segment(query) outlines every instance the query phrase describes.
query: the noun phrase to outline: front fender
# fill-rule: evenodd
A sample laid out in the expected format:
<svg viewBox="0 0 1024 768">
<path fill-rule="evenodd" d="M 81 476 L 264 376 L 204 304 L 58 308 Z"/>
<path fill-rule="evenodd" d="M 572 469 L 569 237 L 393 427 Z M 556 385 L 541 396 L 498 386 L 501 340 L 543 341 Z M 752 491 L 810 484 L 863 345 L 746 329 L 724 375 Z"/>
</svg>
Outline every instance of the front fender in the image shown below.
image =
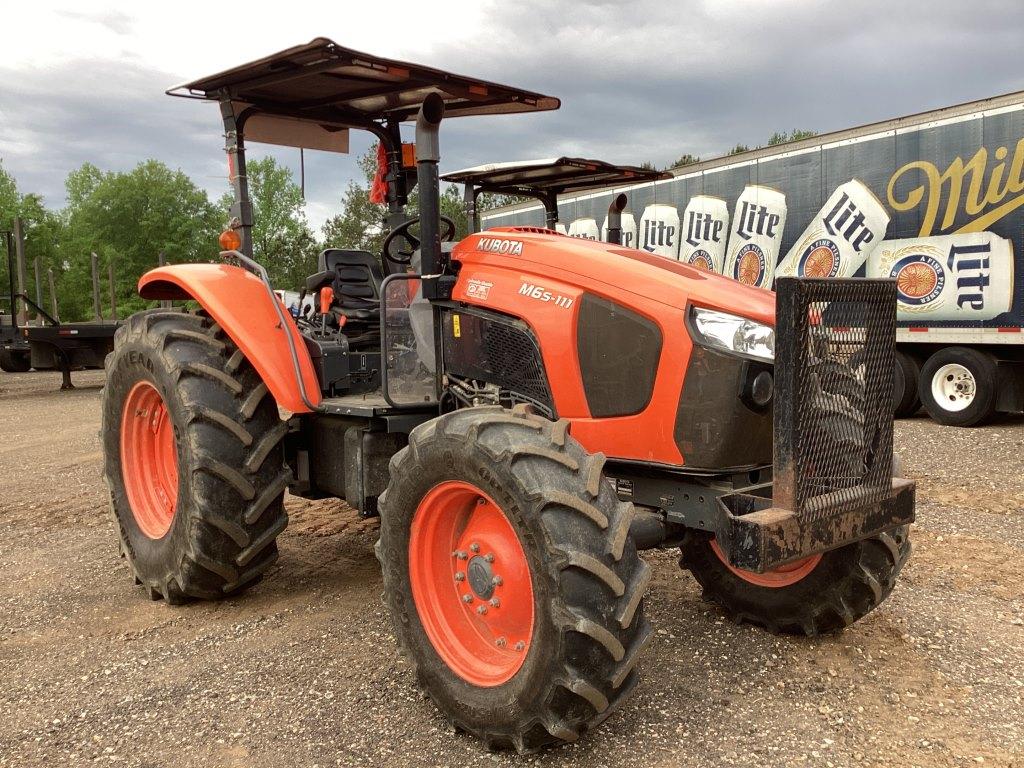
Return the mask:
<svg viewBox="0 0 1024 768">
<path fill-rule="evenodd" d="M 290 334 L 294 342 L 307 396 L 314 406 L 320 403 L 319 383 L 304 341 L 289 313 L 285 312 L 285 328 L 281 328 L 281 322 L 265 286 L 259 278 L 242 268 L 225 264 L 184 264 L 160 267 L 146 273 L 139 279 L 138 290 L 143 298 L 161 300 L 196 300 L 222 328 L 254 367 L 281 408 L 300 414 L 310 410 L 303 401 L 285 333 Z"/>
</svg>

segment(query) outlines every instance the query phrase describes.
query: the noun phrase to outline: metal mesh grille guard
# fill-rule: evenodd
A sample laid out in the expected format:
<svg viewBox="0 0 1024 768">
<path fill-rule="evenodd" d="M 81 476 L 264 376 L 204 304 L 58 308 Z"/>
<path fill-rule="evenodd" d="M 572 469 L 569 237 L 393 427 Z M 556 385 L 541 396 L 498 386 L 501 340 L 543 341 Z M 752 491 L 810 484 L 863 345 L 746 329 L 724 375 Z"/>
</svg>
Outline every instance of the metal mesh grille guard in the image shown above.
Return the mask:
<svg viewBox="0 0 1024 768">
<path fill-rule="evenodd" d="M 792 510 L 802 521 L 819 521 L 846 509 L 879 503 L 891 492 L 892 464 L 892 400 L 896 314 L 895 280 L 780 278 L 777 284 L 776 374 L 774 473 L 773 507 Z"/>
</svg>

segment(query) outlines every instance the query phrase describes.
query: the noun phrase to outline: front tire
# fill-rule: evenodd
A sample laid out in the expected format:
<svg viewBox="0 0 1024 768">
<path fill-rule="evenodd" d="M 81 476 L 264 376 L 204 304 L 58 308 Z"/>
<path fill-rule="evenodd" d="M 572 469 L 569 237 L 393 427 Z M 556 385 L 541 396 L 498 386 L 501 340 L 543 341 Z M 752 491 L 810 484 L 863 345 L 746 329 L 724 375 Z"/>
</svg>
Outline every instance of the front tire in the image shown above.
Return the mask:
<svg viewBox="0 0 1024 768">
<path fill-rule="evenodd" d="M 459 410 L 423 424 L 411 432 L 409 446 L 392 458 L 390 486 L 381 498 L 381 534 L 377 552 L 382 564 L 386 600 L 400 647 L 412 662 L 418 682 L 447 717 L 494 748 L 513 747 L 522 753 L 574 739 L 604 720 L 625 700 L 637 681 L 636 662 L 651 633 L 641 604 L 651 574 L 628 534 L 634 506 L 620 501 L 602 475 L 603 454 L 589 454 L 567 434 L 567 421 L 554 423 L 520 409 L 510 412 L 496 407 Z"/>
<path fill-rule="evenodd" d="M 897 576 L 909 557 L 911 549 L 908 526 L 901 526 L 861 541 L 805 559 L 765 574 L 741 571 L 728 564 L 710 534 L 689 530 L 682 546 L 681 566 L 689 570 L 703 588 L 703 598 L 719 605 L 733 621 L 756 624 L 773 633 L 816 636 L 843 629 L 871 612 L 887 598 L 894 587 Z"/>
<path fill-rule="evenodd" d="M 103 407 L 104 472 L 124 554 L 137 580 L 153 599 L 163 598 L 175 605 L 191 598 L 216 599 L 238 592 L 255 583 L 277 558 L 276 538 L 287 524 L 282 495 L 291 476 L 284 463 L 282 440 L 287 428 L 259 375 L 217 325 L 207 317 L 155 309 L 131 316 L 117 332 L 113 352 L 107 357 Z"/>
</svg>

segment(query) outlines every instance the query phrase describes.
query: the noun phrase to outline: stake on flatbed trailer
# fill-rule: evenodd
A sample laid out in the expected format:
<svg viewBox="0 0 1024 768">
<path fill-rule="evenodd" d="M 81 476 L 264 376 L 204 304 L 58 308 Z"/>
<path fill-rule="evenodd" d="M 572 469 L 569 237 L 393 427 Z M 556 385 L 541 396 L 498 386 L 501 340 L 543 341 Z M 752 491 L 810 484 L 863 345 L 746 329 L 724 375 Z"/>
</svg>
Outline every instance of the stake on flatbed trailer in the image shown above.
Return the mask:
<svg viewBox="0 0 1024 768">
<path fill-rule="evenodd" d="M 24 294 L 26 281 L 24 257 L 24 233 L 21 218 L 14 218 L 14 236 L 15 254 L 17 269 L 17 294 Z M 12 311 L 16 316 L 17 325 L 22 326 L 26 324 L 27 320 L 27 314 L 24 302 L 18 304 L 16 298 L 17 312 L 12 305 Z"/>
<path fill-rule="evenodd" d="M 94 320 L 99 323 L 102 319 L 102 315 L 100 301 L 100 293 L 98 271 L 98 257 L 96 253 L 92 251 L 91 256 L 92 290 L 93 292 L 93 306 Z"/>
<path fill-rule="evenodd" d="M 166 262 L 166 257 L 164 251 L 160 251 L 158 254 L 158 265 L 161 267 L 165 266 Z M 170 309 L 172 305 L 171 301 L 167 300 L 160 300 L 160 307 L 163 309 Z"/>
<path fill-rule="evenodd" d="M 54 276 L 52 267 L 47 269 L 48 283 L 51 299 L 51 309 L 53 317 L 60 323 L 58 300 L 57 294 L 55 288 Z"/>
<path fill-rule="evenodd" d="M 116 296 L 114 276 L 114 268 L 112 260 L 108 262 L 108 284 L 110 297 L 111 315 L 111 319 L 114 323 L 118 321 L 118 315 L 116 301 Z"/>
<path fill-rule="evenodd" d="M 36 293 L 36 304 L 41 307 L 43 303 L 42 292 L 42 269 L 40 257 L 37 255 L 34 260 L 34 277 Z M 41 326 L 44 324 L 43 318 L 38 312 L 36 315 L 36 325 Z"/>
</svg>

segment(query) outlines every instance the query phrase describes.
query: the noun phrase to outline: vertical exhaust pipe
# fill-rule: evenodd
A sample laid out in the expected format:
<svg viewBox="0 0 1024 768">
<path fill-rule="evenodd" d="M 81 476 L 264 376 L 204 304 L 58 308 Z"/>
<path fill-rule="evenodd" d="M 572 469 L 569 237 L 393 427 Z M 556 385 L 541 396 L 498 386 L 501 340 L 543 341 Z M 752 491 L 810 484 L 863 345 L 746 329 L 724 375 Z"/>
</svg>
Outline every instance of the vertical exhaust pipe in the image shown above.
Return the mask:
<svg viewBox="0 0 1024 768">
<path fill-rule="evenodd" d="M 620 245 L 622 232 L 621 221 L 621 214 L 627 204 L 627 197 L 625 193 L 619 193 L 613 200 L 609 206 L 607 214 L 608 222 L 606 236 L 608 243 Z"/>
<path fill-rule="evenodd" d="M 439 138 L 439 126 L 444 114 L 444 101 L 437 93 L 431 93 L 423 100 L 417 117 L 415 135 L 417 171 L 417 182 L 419 189 L 419 211 L 421 242 L 421 267 L 423 275 L 436 275 L 441 272 L 440 213 L 438 164 L 440 159 Z"/>
</svg>

